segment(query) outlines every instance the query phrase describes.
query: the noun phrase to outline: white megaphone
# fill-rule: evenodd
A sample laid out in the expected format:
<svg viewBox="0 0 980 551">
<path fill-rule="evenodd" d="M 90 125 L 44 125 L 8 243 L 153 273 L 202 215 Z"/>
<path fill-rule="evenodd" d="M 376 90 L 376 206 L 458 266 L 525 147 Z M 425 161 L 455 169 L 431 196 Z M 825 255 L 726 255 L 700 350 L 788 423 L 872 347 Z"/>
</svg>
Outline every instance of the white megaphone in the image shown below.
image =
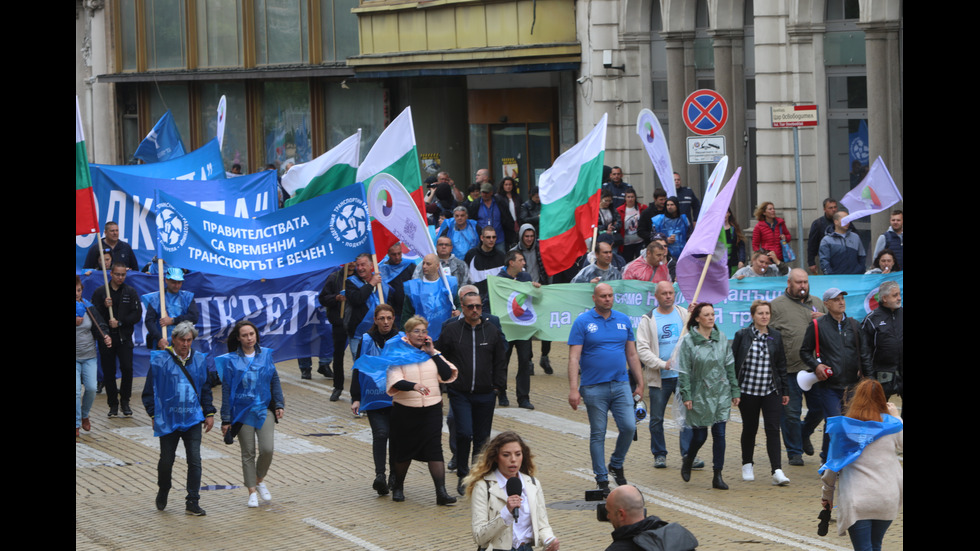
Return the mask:
<svg viewBox="0 0 980 551">
<path fill-rule="evenodd" d="M 809 391 L 816 382 L 818 382 L 818 379 L 815 373 L 806 371 L 799 371 L 797 375 L 797 379 L 798 385 L 803 391 Z"/>
</svg>

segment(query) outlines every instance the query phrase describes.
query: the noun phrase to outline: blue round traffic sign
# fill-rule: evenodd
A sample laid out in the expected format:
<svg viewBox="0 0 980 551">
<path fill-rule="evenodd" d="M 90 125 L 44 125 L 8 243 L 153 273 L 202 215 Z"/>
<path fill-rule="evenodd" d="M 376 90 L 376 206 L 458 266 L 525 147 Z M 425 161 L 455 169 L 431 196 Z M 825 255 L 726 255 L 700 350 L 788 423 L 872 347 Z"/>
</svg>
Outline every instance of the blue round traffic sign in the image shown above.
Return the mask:
<svg viewBox="0 0 980 551">
<path fill-rule="evenodd" d="M 684 102 L 682 115 L 685 124 L 693 133 L 704 136 L 715 134 L 723 128 L 728 119 L 728 109 L 727 104 L 720 94 L 712 90 L 706 89 L 701 89 L 690 94 Z"/>
</svg>

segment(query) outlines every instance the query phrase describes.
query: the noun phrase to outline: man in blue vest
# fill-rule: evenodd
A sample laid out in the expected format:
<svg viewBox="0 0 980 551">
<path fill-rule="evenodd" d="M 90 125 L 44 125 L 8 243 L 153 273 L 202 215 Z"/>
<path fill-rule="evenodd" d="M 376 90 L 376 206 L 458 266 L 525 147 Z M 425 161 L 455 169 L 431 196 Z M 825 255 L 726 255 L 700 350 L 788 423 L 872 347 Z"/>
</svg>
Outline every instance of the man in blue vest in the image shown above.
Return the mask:
<svg viewBox="0 0 980 551">
<path fill-rule="evenodd" d="M 899 268 L 904 269 L 903 254 L 903 234 L 904 218 L 903 211 L 899 210 L 895 210 L 891 212 L 889 229 L 877 239 L 872 258 L 877 258 L 878 254 L 884 249 L 888 249 L 892 251 L 896 262 Z"/>
<path fill-rule="evenodd" d="M 347 308 L 351 308 L 351 317 L 348 323 L 347 328 L 351 353 L 355 361 L 360 355 L 361 336 L 373 325 L 373 316 L 367 315 L 381 302 L 376 289 L 381 286 L 385 302 L 391 304 L 400 299 L 400 292 L 396 294 L 392 287 L 383 282 L 382 274 L 373 270 L 373 262 L 371 256 L 365 252 L 357 257 L 355 264 L 355 275 L 349 277 L 347 281 L 346 294 Z M 339 399 L 341 389 L 335 389 L 334 393 Z M 332 402 L 337 400 L 331 395 Z"/>
<path fill-rule="evenodd" d="M 153 421 L 154 436 L 160 437 L 160 459 L 158 465 L 158 492 L 156 498 L 156 508 L 161 511 L 165 509 L 172 484 L 172 470 L 178 445 L 183 439 L 188 468 L 186 486 L 186 515 L 204 516 L 205 512 L 199 505 L 202 469 L 200 449 L 203 423 L 204 432 L 209 432 L 213 426 L 213 415 L 217 412 L 212 402 L 212 392 L 206 365 L 206 355 L 197 353 L 192 348 L 192 344 L 198 333 L 192 322 L 184 321 L 175 326 L 172 337 L 174 346 L 151 352 L 150 367 L 142 394 L 142 401 L 148 415 Z"/>
<path fill-rule="evenodd" d="M 188 291 L 183 291 L 182 286 L 184 279 L 184 273 L 180 268 L 172 267 L 166 271 L 165 283 L 166 287 L 165 297 L 166 315 L 161 317 L 160 292 L 147 293 L 141 297 L 146 311 L 144 323 L 147 333 L 147 345 L 150 349 L 163 350 L 168 346 L 168 342 L 163 333 L 167 327 L 174 326 L 184 321 L 188 321 L 195 325 L 198 321 L 199 313 L 194 298 L 194 294 Z"/>
<path fill-rule="evenodd" d="M 439 259 L 436 254 L 428 254 L 423 259 L 421 277 L 404 282 L 404 290 L 405 294 L 401 319 L 406 320 L 417 314 L 423 316 L 429 323 L 429 336 L 436 341 L 439 337 L 443 323 L 451 318 L 459 316 L 460 312 L 454 303 L 458 284 L 457 279 L 451 276 L 446 276 L 449 286 L 449 290 L 443 281 Z"/>
</svg>

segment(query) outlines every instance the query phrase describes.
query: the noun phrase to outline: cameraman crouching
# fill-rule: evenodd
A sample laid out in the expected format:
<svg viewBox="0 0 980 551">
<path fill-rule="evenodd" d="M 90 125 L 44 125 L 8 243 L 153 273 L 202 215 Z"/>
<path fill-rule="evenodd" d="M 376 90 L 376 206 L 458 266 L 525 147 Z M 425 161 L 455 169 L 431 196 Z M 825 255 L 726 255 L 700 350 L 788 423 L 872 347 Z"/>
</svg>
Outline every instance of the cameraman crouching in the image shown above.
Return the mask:
<svg viewBox="0 0 980 551">
<path fill-rule="evenodd" d="M 606 507 L 609 520 L 615 529 L 612 533 L 613 542 L 605 551 L 625 551 L 662 549 L 666 551 L 687 551 L 697 547 L 698 543 L 693 534 L 679 524 L 666 522 L 655 516 L 645 517 L 644 500 L 638 489 L 630 485 L 616 487 L 607 497 Z"/>
</svg>

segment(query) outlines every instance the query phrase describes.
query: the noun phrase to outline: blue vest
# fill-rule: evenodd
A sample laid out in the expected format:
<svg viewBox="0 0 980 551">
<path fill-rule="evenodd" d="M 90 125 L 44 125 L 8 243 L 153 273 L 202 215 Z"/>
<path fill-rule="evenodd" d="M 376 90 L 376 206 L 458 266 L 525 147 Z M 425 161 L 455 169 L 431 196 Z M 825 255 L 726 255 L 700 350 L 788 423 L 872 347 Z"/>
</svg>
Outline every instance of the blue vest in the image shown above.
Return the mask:
<svg viewBox="0 0 980 551">
<path fill-rule="evenodd" d="M 206 354 L 194 353 L 185 368 L 194 381 L 193 386 L 167 350 L 151 351 L 150 360 L 151 367 L 149 375 L 153 377 L 154 415 L 153 422 L 154 436 L 160 437 L 174 432 L 185 431 L 204 422 L 205 418 L 201 403 L 200 392 L 207 379 Z"/>
<path fill-rule="evenodd" d="M 903 253 L 903 242 L 902 237 L 895 232 L 891 230 L 884 232 L 886 248 L 890 249 L 894 254 L 897 265 L 904 270 Z"/>
<path fill-rule="evenodd" d="M 252 359 L 234 351 L 215 358 L 216 368 L 223 384 L 229 385 L 232 404 L 231 409 L 232 423 L 241 423 L 260 429 L 265 422 L 271 400 L 271 384 L 275 368 L 273 361 L 273 350 L 266 348 L 261 348 Z"/>
<path fill-rule="evenodd" d="M 453 306 L 448 294 L 444 283 L 440 280 L 428 283 L 420 279 L 414 279 L 404 283 L 404 289 L 406 298 L 411 301 L 416 313 L 424 317 L 429 323 L 428 327 L 430 336 L 434 341 L 440 337 L 442 324 L 451 317 Z M 446 276 L 454 295 L 458 286 L 457 278 L 452 276 Z"/>
<path fill-rule="evenodd" d="M 367 305 L 368 310 L 364 317 L 358 322 L 353 335 L 361 335 L 369 330 L 373 323 L 373 314 L 375 309 L 379 303 L 379 300 L 376 292 L 372 292 L 368 300 Z M 361 288 L 365 284 L 355 275 L 348 277 L 348 283 L 353 285 L 357 288 Z M 391 288 L 386 282 L 382 281 L 381 285 L 384 296 L 389 297 L 391 292 Z"/>
</svg>

